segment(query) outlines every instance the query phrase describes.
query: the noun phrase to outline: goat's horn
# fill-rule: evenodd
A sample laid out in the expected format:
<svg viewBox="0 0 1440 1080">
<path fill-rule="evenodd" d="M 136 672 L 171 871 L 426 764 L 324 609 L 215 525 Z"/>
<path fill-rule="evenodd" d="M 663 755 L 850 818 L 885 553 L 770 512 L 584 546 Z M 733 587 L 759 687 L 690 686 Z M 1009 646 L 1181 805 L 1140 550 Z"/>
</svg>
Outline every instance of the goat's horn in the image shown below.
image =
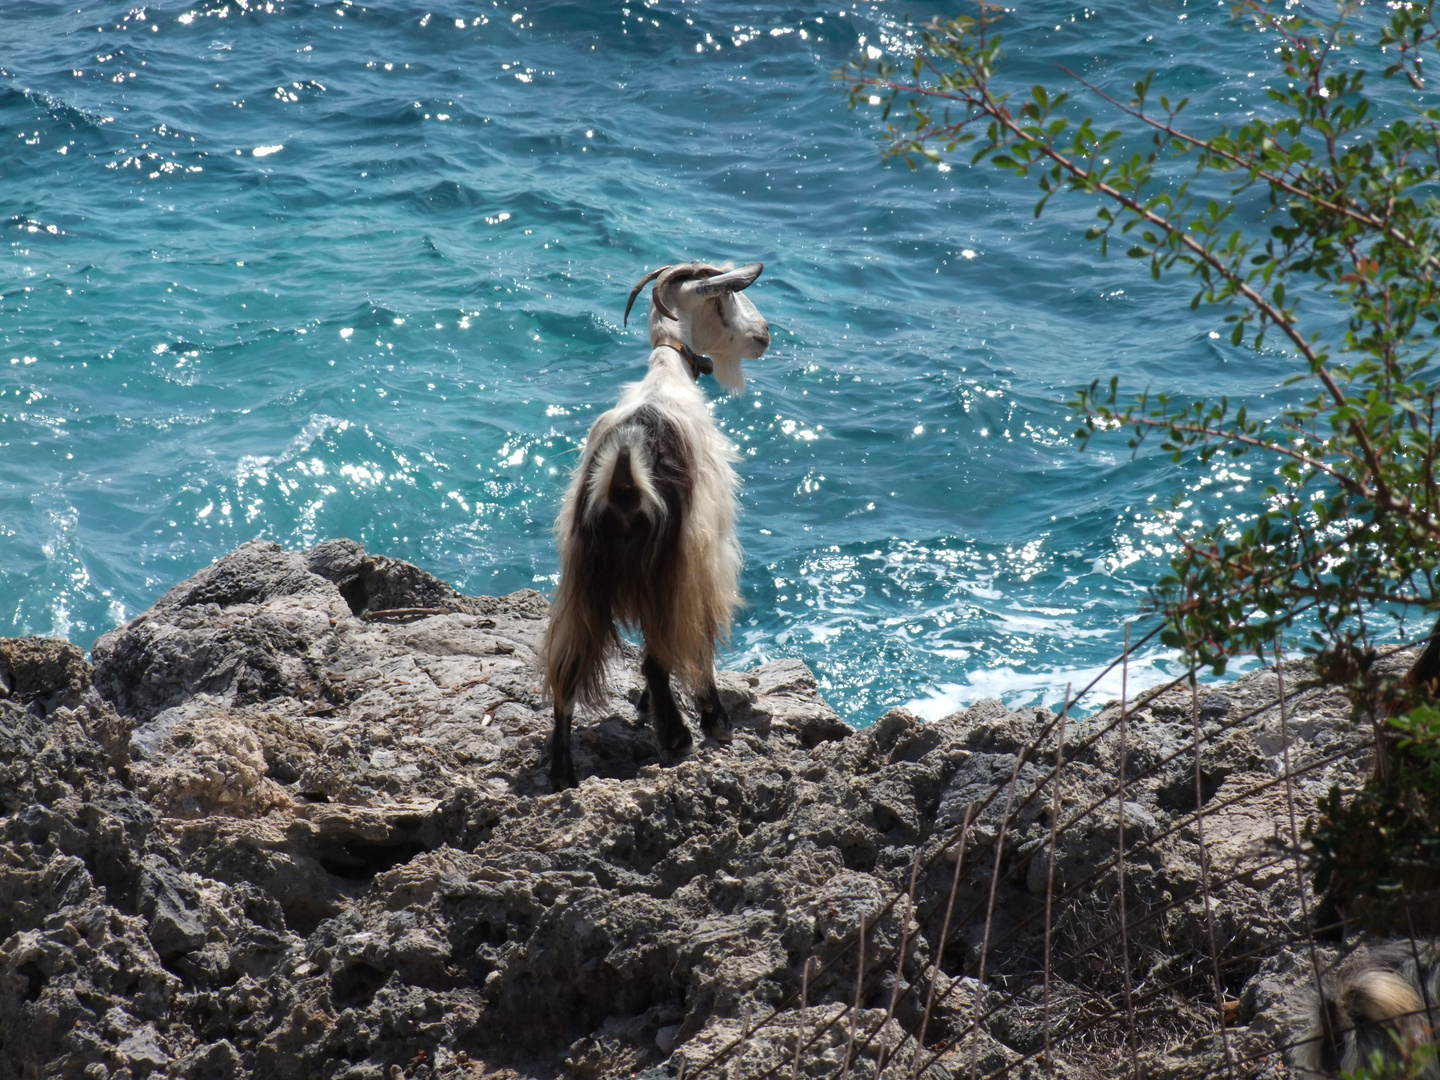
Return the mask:
<svg viewBox="0 0 1440 1080">
<path fill-rule="evenodd" d="M 760 275 L 763 270 L 763 263 L 756 262 L 712 277 L 696 284 L 693 291 L 700 297 L 711 297 L 724 293 L 741 291 L 751 285 Z"/>
<path fill-rule="evenodd" d="M 635 301 L 642 289 L 650 282 L 671 268 L 667 265 L 647 274 L 634 286 L 628 300 L 622 325 L 628 325 L 628 316 Z M 656 302 L 666 316 L 673 318 L 673 315 L 657 297 Z"/>
</svg>

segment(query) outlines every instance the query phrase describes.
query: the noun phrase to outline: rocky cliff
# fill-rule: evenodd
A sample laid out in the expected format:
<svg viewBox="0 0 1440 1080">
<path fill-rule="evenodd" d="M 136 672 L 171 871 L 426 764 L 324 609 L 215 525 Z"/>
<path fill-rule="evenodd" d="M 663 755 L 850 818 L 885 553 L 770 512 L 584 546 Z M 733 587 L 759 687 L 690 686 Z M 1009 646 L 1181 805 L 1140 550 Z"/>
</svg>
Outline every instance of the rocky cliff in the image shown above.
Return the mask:
<svg viewBox="0 0 1440 1080">
<path fill-rule="evenodd" d="M 96 642 L 91 663 L 64 641 L 0 641 L 0 1078 L 503 1077 L 957 1075 L 1112 1075 L 1122 1054 L 1149 1076 L 1200 1077 L 1245 1059 L 1247 1075 L 1279 1075 L 1293 1011 L 1315 964 L 1291 831 L 1332 783 L 1357 784 L 1366 756 L 1343 699 L 1306 691 L 1278 710 L 1273 670 L 1193 699 L 1181 691 L 1065 724 L 1047 712 L 985 703 L 929 725 L 898 709 L 854 732 L 825 704 L 804 664 L 786 660 L 720 678 L 738 733 L 728 748 L 705 741 L 676 761 L 660 754 L 641 715 L 634 661 L 618 666 L 605 715 L 582 718 L 574 740 L 580 789 L 549 795 L 541 759 L 549 724 L 534 656 L 547 610 L 540 594 L 469 598 L 414 567 L 336 540 L 299 553 L 251 542 L 165 594 L 151 610 Z"/>
</svg>

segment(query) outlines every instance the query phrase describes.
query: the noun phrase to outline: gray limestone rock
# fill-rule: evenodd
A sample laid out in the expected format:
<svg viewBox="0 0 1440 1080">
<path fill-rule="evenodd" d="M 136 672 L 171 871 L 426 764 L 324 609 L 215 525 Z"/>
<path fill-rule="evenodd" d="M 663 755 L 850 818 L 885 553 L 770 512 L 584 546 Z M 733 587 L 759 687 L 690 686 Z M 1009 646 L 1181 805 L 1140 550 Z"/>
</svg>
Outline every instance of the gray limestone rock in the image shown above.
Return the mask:
<svg viewBox="0 0 1440 1080">
<path fill-rule="evenodd" d="M 729 747 L 701 739 L 682 755 L 662 752 L 642 715 L 635 654 L 618 659 L 604 707 L 579 718 L 573 740 L 580 788 L 550 795 L 543 758 L 550 722 L 536 657 L 548 608 L 538 593 L 468 598 L 420 569 L 336 539 L 297 553 L 255 541 L 218 560 L 94 645 L 92 669 L 71 645 L 34 639 L 0 643 L 0 1080 L 45 1076 L 214 1078 L 672 1076 L 723 1059 L 723 1076 L 789 1075 L 802 1039 L 798 1076 L 835 1075 L 950 1076 L 966 1069 L 1035 1076 L 1048 1024 L 1061 1074 L 1104 1073 L 1106 1048 L 1125 1044 L 1124 984 L 1143 987 L 1140 1060 L 1153 1075 L 1194 1076 L 1216 1065 L 1212 965 L 1222 963 L 1245 1030 L 1232 1041 L 1253 1057 L 1283 1043 L 1310 968 L 1297 955 L 1305 926 L 1287 834 L 1291 805 L 1302 819 L 1330 783 L 1358 784 L 1366 758 L 1337 702 L 1311 691 L 1281 717 L 1263 698 L 1275 675 L 1265 671 L 1198 699 L 1176 692 L 1128 710 L 1122 737 L 1116 709 L 1068 720 L 1062 753 L 1057 716 L 987 701 L 931 724 L 899 708 L 855 732 L 823 701 L 806 666 L 788 659 L 718 677 L 737 730 Z M 1040 973 L 1048 917 L 1053 978 L 1045 999 Z M 1312 769 L 1287 787 L 1278 781 L 1286 757 Z M 1207 736 L 1197 760 L 1189 741 L 1197 722 Z"/>
</svg>

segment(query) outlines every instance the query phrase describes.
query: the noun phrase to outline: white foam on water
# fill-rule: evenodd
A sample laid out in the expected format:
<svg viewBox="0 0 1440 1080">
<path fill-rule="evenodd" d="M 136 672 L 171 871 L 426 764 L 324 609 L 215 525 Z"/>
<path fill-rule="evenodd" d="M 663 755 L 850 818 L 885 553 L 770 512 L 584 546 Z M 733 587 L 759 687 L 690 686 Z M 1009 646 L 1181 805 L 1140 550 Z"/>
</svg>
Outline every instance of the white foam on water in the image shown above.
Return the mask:
<svg viewBox="0 0 1440 1080">
<path fill-rule="evenodd" d="M 1088 712 L 1122 696 L 1122 677 L 1130 697 L 1149 688 L 1171 680 L 1183 671 L 1176 654 L 1166 652 L 1132 658 L 1126 674 L 1118 664 L 1107 670 L 1105 664 L 1045 671 L 1024 671 L 1005 666 L 966 672 L 962 682 L 937 684 L 921 696 L 906 702 L 905 707 L 927 720 L 936 720 L 986 699 L 998 699 L 1011 709 L 1031 706 L 1060 706 L 1068 683 L 1076 694 L 1093 681 L 1099 680 L 1078 706 L 1081 711 Z"/>
</svg>

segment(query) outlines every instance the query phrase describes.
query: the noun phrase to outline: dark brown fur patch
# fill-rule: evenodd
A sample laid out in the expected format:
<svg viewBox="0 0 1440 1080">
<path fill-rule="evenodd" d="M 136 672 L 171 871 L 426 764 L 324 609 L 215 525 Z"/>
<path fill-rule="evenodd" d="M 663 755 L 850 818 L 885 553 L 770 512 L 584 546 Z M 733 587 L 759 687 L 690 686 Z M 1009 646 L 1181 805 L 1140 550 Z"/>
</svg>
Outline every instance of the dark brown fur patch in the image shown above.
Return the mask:
<svg viewBox="0 0 1440 1080">
<path fill-rule="evenodd" d="M 653 489 L 666 510 L 663 516 L 635 512 L 637 499 L 632 467 L 614 470 L 604 509 L 589 507 L 588 483 L 579 486 L 580 501 L 572 522 L 572 558 L 565 570 L 578 576 L 573 593 L 584 610 L 575 612 L 580 622 L 578 640 L 586 642 L 583 652 L 553 675 L 558 698 L 593 703 L 599 691 L 604 658 L 619 646 L 618 625 L 640 630 L 648 639 L 664 635 L 668 612 L 684 567 L 680 538 L 689 510 L 695 482 L 694 461 L 687 443 L 659 408 L 645 404 L 607 437 L 613 441 L 638 448 Z M 591 458 L 592 466 L 599 460 L 601 447 Z"/>
</svg>

